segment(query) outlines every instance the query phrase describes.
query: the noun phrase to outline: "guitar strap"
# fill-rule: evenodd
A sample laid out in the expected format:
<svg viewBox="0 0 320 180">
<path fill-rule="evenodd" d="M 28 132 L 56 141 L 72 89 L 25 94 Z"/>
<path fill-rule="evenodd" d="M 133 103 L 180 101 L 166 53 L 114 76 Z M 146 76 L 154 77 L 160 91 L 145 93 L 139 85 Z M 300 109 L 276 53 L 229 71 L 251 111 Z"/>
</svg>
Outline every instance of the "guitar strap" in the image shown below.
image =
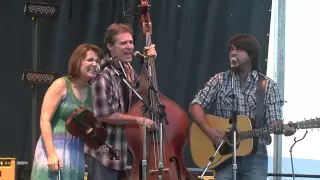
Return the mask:
<svg viewBox="0 0 320 180">
<path fill-rule="evenodd" d="M 256 114 L 255 121 L 258 128 L 260 128 L 264 119 L 264 104 L 265 96 L 266 80 L 265 76 L 261 74 L 258 71 L 258 80 L 256 90 Z"/>
</svg>

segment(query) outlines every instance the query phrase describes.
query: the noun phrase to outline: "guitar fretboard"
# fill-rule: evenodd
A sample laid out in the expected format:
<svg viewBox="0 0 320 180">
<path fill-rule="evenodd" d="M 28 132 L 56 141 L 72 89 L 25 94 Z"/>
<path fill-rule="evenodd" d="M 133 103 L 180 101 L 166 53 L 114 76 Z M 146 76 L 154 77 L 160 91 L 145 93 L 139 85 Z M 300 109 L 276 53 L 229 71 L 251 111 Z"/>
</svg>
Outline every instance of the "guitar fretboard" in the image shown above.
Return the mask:
<svg viewBox="0 0 320 180">
<path fill-rule="evenodd" d="M 240 133 L 240 140 L 252 138 L 258 137 L 262 137 L 271 134 L 282 134 L 283 132 L 283 126 L 275 126 L 273 127 L 266 127 L 258 129 L 254 129 L 249 131 L 244 131 Z"/>
</svg>

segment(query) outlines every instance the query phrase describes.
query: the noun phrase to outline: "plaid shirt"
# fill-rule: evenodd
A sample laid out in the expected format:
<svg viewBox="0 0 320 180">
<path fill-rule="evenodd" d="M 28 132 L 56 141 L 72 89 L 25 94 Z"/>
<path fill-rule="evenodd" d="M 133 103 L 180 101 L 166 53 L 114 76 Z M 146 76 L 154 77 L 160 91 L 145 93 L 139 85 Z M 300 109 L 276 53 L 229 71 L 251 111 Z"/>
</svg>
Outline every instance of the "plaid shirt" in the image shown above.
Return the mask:
<svg viewBox="0 0 320 180">
<path fill-rule="evenodd" d="M 120 77 L 110 68 L 106 67 L 103 71 L 98 74 L 93 85 L 93 112 L 95 117 L 99 117 L 108 116 L 116 112 L 122 113 L 126 113 L 131 103 L 132 97 L 131 99 L 132 91 L 129 92 L 127 87 L 122 81 Z M 119 150 L 120 160 L 111 160 L 108 153 L 109 149 L 104 146 L 97 150 L 90 149 L 85 145 L 85 153 L 90 155 L 97 159 L 100 163 L 107 167 L 114 169 L 123 171 L 126 167 L 127 161 L 127 143 L 126 130 L 124 125 L 119 125 L 109 124 L 101 123 L 106 129 L 108 133 L 108 137 L 105 143 L 111 145 L 115 149 Z M 138 78 L 135 73 L 136 78 L 132 86 L 137 89 L 138 83 Z M 121 70 L 118 71 L 122 72 Z"/>
<path fill-rule="evenodd" d="M 215 115 L 217 116 L 228 119 L 231 117 L 232 105 L 232 71 L 227 71 L 225 72 L 219 73 L 212 77 L 210 79 L 205 85 L 203 89 L 199 91 L 190 105 L 194 104 L 198 104 L 204 109 L 208 109 L 212 104 L 216 104 Z M 250 73 L 245 84 L 241 86 L 239 75 L 235 74 L 235 93 L 237 101 L 236 109 L 239 114 L 248 116 L 250 118 L 255 119 L 256 101 L 256 90 L 258 78 L 258 71 L 254 71 Z M 264 119 L 260 121 L 261 126 L 265 126 L 272 122 L 279 121 L 283 121 L 282 112 L 283 101 L 282 99 L 277 84 L 271 79 L 266 77 L 266 85 L 264 105 Z M 259 149 L 263 148 L 271 143 L 271 136 L 267 136 L 263 139 L 259 138 Z"/>
</svg>

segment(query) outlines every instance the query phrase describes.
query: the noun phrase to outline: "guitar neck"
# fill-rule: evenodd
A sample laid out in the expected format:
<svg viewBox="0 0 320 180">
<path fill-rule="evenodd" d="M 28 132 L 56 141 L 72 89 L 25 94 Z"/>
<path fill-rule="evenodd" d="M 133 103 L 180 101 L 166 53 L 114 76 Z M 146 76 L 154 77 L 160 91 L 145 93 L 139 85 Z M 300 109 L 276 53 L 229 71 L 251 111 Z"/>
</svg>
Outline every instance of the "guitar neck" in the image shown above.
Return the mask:
<svg viewBox="0 0 320 180">
<path fill-rule="evenodd" d="M 256 129 L 255 129 L 248 131 L 244 131 L 240 133 L 240 138 L 241 140 L 246 139 L 258 137 L 261 137 L 266 136 L 272 134 L 283 134 L 283 131 L 284 127 L 282 126 L 275 126 L 271 127 L 267 127 Z M 294 122 L 293 126 L 295 127 L 297 126 Z"/>
</svg>

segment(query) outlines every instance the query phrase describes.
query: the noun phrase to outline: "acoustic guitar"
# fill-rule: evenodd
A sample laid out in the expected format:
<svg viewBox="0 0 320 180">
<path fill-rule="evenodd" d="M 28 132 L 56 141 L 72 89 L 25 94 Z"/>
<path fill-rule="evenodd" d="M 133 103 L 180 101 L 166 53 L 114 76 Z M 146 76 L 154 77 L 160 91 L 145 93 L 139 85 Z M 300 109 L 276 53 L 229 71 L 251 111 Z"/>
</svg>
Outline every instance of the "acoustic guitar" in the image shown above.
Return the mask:
<svg viewBox="0 0 320 180">
<path fill-rule="evenodd" d="M 257 137 L 262 137 L 271 134 L 283 134 L 283 126 L 269 127 L 265 127 L 257 129 L 253 128 L 255 126 L 247 116 L 241 115 L 237 115 L 237 147 L 236 156 L 245 156 L 250 154 L 254 150 L 255 146 L 255 141 Z M 190 143 L 191 153 L 193 160 L 197 166 L 201 168 L 205 168 L 209 162 L 209 158 L 215 154 L 217 149 L 219 145 L 214 144 L 206 135 L 194 121 L 191 126 L 190 133 Z M 230 130 L 231 126 L 228 119 L 221 118 L 216 116 L 207 114 L 206 119 L 210 127 L 213 127 L 221 130 L 226 133 L 226 137 L 224 142 L 219 150 L 216 155 L 212 164 L 209 168 L 210 169 L 214 168 L 218 166 L 223 162 L 232 157 L 232 146 L 233 132 L 234 131 Z M 292 124 L 297 129 L 320 128 L 320 118 L 316 118 L 314 119 L 306 120 Z"/>
</svg>

